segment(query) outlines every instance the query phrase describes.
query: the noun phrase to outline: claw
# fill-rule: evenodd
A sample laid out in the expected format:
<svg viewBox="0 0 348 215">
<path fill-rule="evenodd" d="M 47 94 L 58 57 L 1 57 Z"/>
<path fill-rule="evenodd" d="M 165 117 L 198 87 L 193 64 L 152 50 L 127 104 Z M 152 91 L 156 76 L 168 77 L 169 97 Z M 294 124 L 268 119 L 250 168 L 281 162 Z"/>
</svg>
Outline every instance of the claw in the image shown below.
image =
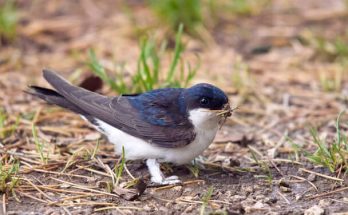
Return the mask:
<svg viewBox="0 0 348 215">
<path fill-rule="evenodd" d="M 166 178 L 164 178 L 164 180 L 160 183 L 163 185 L 169 185 L 178 184 L 182 183 L 180 179 L 178 178 L 179 177 L 174 175 Z"/>
<path fill-rule="evenodd" d="M 165 178 L 161 178 L 151 177 L 151 182 L 155 183 L 156 184 L 165 185 L 169 185 L 178 184 L 182 183 L 180 179 L 176 176 L 174 176 L 176 175 Z"/>
</svg>

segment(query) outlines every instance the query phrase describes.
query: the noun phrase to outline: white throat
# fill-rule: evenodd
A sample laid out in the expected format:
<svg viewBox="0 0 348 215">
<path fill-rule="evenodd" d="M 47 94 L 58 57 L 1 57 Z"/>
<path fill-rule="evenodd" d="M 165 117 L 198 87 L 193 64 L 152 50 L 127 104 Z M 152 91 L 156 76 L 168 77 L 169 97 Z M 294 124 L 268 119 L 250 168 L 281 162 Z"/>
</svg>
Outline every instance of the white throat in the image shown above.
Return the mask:
<svg viewBox="0 0 348 215">
<path fill-rule="evenodd" d="M 189 111 L 189 118 L 196 129 L 211 129 L 218 128 L 219 118 L 215 113 L 211 111 L 206 109 L 199 108 L 197 109 L 196 109 Z"/>
</svg>

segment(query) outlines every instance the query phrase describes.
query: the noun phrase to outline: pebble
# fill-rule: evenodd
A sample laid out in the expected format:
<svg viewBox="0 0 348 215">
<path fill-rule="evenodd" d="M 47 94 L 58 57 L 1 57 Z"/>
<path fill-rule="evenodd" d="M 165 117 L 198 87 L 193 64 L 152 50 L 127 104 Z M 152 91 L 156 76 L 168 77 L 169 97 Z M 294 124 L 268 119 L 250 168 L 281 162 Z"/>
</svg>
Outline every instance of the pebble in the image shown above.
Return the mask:
<svg viewBox="0 0 348 215">
<path fill-rule="evenodd" d="M 183 187 L 181 186 L 176 186 L 172 188 L 172 190 L 179 191 L 181 191 Z"/>
<path fill-rule="evenodd" d="M 256 198 L 254 199 L 259 200 L 264 200 L 266 198 L 265 195 L 258 195 L 254 197 Z"/>
<path fill-rule="evenodd" d="M 194 210 L 194 206 L 192 205 L 188 206 L 184 211 L 184 214 L 187 213 L 189 214 L 190 213 Z"/>
<path fill-rule="evenodd" d="M 310 208 L 306 210 L 305 209 L 304 215 L 323 215 L 324 213 L 324 209 L 323 209 L 317 205 L 315 205 Z"/>
<path fill-rule="evenodd" d="M 286 193 L 291 192 L 291 189 L 289 187 L 281 186 L 279 187 L 282 192 Z"/>
<path fill-rule="evenodd" d="M 224 162 L 224 161 L 229 159 L 229 157 L 224 155 L 216 155 L 213 161 L 216 162 Z"/>
<path fill-rule="evenodd" d="M 244 206 L 244 209 L 247 214 L 251 213 L 255 211 L 260 211 L 261 209 L 261 211 L 267 208 L 269 208 L 269 205 L 265 204 L 260 201 L 259 201 L 254 204 L 250 206 L 251 205 Z"/>
<path fill-rule="evenodd" d="M 193 190 L 191 187 L 185 187 L 183 193 L 191 193 Z"/>
<path fill-rule="evenodd" d="M 168 210 L 166 207 L 162 206 L 159 208 L 160 213 L 161 212 L 167 212 Z"/>
<path fill-rule="evenodd" d="M 146 204 L 143 208 L 143 210 L 147 211 L 151 211 L 152 210 L 151 207 L 150 207 L 147 205 Z"/>
<path fill-rule="evenodd" d="M 97 181 L 99 179 L 96 177 L 89 177 L 85 180 L 89 183 L 92 183 Z"/>
<path fill-rule="evenodd" d="M 257 202 L 253 205 L 254 210 L 255 209 L 261 209 L 267 206 L 269 206 L 265 204 L 260 201 L 259 201 Z"/>
<path fill-rule="evenodd" d="M 313 182 L 316 180 L 316 175 L 312 173 L 310 174 L 309 175 L 307 178 L 308 181 Z"/>
<path fill-rule="evenodd" d="M 72 186 L 69 184 L 64 183 L 59 186 L 61 188 L 70 188 Z"/>
<path fill-rule="evenodd" d="M 277 202 L 278 200 L 274 195 L 273 197 L 269 198 L 271 197 L 266 197 L 263 201 L 267 204 L 273 204 Z"/>
<path fill-rule="evenodd" d="M 296 202 L 297 201 L 301 199 L 303 196 L 302 194 L 296 194 L 295 197 Z"/>
<path fill-rule="evenodd" d="M 321 201 L 320 199 L 318 206 L 325 208 L 326 207 L 330 206 L 332 204 L 332 200 L 326 199 L 322 199 Z"/>
<path fill-rule="evenodd" d="M 231 197 L 231 201 L 235 202 L 239 202 L 239 201 L 247 199 L 246 198 L 246 196 L 236 195 L 232 196 Z"/>
<path fill-rule="evenodd" d="M 97 187 L 100 188 L 106 188 L 108 183 L 107 181 L 97 181 L 96 184 Z"/>
<path fill-rule="evenodd" d="M 244 185 L 242 185 L 241 190 L 243 193 L 248 193 L 246 194 L 252 193 L 254 189 L 253 188 L 252 186 Z"/>
<path fill-rule="evenodd" d="M 290 186 L 289 182 L 286 180 L 283 179 L 279 180 L 279 186 L 288 187 L 289 188 Z"/>
<path fill-rule="evenodd" d="M 228 153 L 232 153 L 236 151 L 236 146 L 230 142 L 228 142 L 225 147 L 224 150 L 224 152 Z"/>
<path fill-rule="evenodd" d="M 238 160 L 230 159 L 225 159 L 222 163 L 223 166 L 235 167 L 239 167 L 240 166 L 240 162 Z"/>
</svg>

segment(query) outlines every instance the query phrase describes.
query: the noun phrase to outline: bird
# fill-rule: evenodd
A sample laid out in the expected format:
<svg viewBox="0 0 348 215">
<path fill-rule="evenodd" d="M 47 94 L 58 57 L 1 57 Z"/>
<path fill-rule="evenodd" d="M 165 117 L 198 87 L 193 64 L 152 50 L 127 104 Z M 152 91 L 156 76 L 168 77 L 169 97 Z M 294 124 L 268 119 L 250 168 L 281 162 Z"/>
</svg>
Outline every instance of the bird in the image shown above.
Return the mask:
<svg viewBox="0 0 348 215">
<path fill-rule="evenodd" d="M 165 185 L 181 183 L 180 177 L 173 175 L 166 178 L 160 169 L 160 163 L 166 162 L 181 165 L 189 163 L 202 153 L 213 141 L 219 128 L 223 125 L 227 117 L 232 115 L 228 96 L 219 88 L 207 83 L 200 83 L 188 88 L 162 88 L 138 94 L 131 95 L 105 96 L 71 84 L 65 79 L 52 70 L 43 69 L 43 77 L 54 89 L 31 85 L 26 92 L 47 102 L 69 110 L 79 115 L 107 137 L 108 141 L 114 144 L 116 155 L 123 155 L 126 160 L 145 160 L 151 177 L 151 183 Z"/>
</svg>

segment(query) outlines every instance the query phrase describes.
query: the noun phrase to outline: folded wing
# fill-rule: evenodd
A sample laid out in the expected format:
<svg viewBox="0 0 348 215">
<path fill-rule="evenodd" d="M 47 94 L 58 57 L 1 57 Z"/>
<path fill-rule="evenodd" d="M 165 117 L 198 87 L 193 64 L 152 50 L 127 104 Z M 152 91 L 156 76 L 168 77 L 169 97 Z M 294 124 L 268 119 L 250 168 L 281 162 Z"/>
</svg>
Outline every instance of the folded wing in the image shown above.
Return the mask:
<svg viewBox="0 0 348 215">
<path fill-rule="evenodd" d="M 49 92 L 56 97 L 62 96 L 67 101 L 63 104 L 69 104 L 70 109 L 79 113 L 83 113 L 100 120 L 129 134 L 160 146 L 170 148 L 181 147 L 190 143 L 195 137 L 193 126 L 187 118 L 183 117 L 179 114 L 175 116 L 175 111 L 170 110 L 176 107 L 159 104 L 150 99 L 142 99 L 140 103 L 136 97 L 129 96 L 111 97 L 107 97 L 72 85 L 53 72 L 48 70 L 43 70 L 44 78 L 57 90 L 57 94 Z M 151 107 L 149 110 L 145 107 Z"/>
</svg>

